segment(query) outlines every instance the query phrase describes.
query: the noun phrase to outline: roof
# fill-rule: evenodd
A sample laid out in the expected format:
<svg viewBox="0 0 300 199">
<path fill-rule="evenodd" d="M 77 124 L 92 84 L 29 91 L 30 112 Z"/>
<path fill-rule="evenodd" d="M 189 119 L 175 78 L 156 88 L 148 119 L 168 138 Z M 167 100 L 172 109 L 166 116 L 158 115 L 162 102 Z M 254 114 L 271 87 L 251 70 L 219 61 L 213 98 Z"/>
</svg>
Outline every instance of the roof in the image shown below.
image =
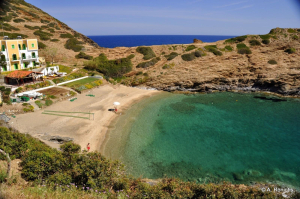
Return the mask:
<svg viewBox="0 0 300 199">
<path fill-rule="evenodd" d="M 13 71 L 13 72 L 7 75 L 6 77 L 13 78 L 23 78 L 31 74 L 31 73 L 35 73 L 32 71 Z"/>
<path fill-rule="evenodd" d="M 37 69 L 32 69 L 33 72 L 37 72 L 38 73 L 42 72 L 45 68 L 35 68 Z"/>
</svg>

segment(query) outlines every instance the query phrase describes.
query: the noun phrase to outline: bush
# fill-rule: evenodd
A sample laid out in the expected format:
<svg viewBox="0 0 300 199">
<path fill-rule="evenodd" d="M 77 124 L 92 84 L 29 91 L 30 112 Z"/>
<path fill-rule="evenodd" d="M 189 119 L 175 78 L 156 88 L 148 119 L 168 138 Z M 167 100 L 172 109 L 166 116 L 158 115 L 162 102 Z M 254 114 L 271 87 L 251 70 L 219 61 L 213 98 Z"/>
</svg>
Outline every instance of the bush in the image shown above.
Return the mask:
<svg viewBox="0 0 300 199">
<path fill-rule="evenodd" d="M 223 53 L 217 50 L 217 46 L 215 45 L 208 45 L 204 47 L 204 48 L 210 52 L 212 52 L 214 55 L 221 56 L 222 54 Z"/>
<path fill-rule="evenodd" d="M 50 23 L 50 21 L 41 19 L 41 23 L 47 23 L 45 24 Z"/>
<path fill-rule="evenodd" d="M 26 112 L 34 112 L 34 107 L 31 105 L 25 108 L 23 108 L 23 111 Z"/>
<path fill-rule="evenodd" d="M 75 51 L 73 52 L 78 52 L 82 50 L 83 46 L 79 45 L 80 44 L 84 43 L 82 42 L 81 42 L 74 38 L 71 38 L 67 40 L 65 46 L 66 49 L 69 49 Z"/>
<path fill-rule="evenodd" d="M 44 107 L 42 106 L 44 105 L 40 102 L 42 101 L 37 100 L 36 102 L 35 100 L 35 104 L 40 108 Z"/>
<path fill-rule="evenodd" d="M 239 50 L 238 48 L 238 53 L 241 54 L 250 54 L 253 52 L 248 48 L 240 48 Z"/>
<path fill-rule="evenodd" d="M 186 51 L 190 51 L 196 48 L 195 45 L 190 45 L 184 50 Z"/>
<path fill-rule="evenodd" d="M 51 100 L 46 100 L 45 103 L 46 106 L 49 106 L 53 104 L 53 101 Z"/>
<path fill-rule="evenodd" d="M 269 60 L 268 63 L 273 65 L 277 64 L 277 61 L 272 59 L 273 60 Z"/>
<path fill-rule="evenodd" d="M 41 49 L 45 49 L 47 46 L 43 43 L 39 41 L 38 42 L 38 48 Z"/>
<path fill-rule="evenodd" d="M 23 27 L 30 29 L 30 30 L 41 29 L 39 28 L 41 27 L 37 26 L 23 25 L 25 26 Z"/>
<path fill-rule="evenodd" d="M 74 57 L 78 59 L 83 59 L 92 60 L 93 58 L 93 56 L 88 55 L 83 52 L 80 52 L 79 54 Z"/>
<path fill-rule="evenodd" d="M 202 56 L 200 50 L 199 52 L 198 50 L 194 52 L 195 57 L 201 57 Z"/>
<path fill-rule="evenodd" d="M 7 23 L 3 23 L 2 26 L 3 30 L 10 31 L 18 31 L 21 29 L 11 26 L 11 25 Z"/>
<path fill-rule="evenodd" d="M 191 61 L 195 59 L 195 54 L 193 53 L 187 53 L 189 54 L 185 54 L 181 55 L 182 59 L 185 61 Z"/>
<path fill-rule="evenodd" d="M 267 35 L 259 35 L 260 38 L 264 40 L 269 40 L 271 36 L 270 34 L 265 34 Z"/>
<path fill-rule="evenodd" d="M 57 39 L 52 39 L 49 41 L 53 42 L 57 42 L 61 40 Z"/>
<path fill-rule="evenodd" d="M 241 43 L 236 45 L 237 49 L 248 48 L 244 43 Z"/>
<path fill-rule="evenodd" d="M 296 35 L 293 35 L 292 38 L 294 40 L 298 40 L 300 38 Z"/>
<path fill-rule="evenodd" d="M 74 36 L 73 35 L 69 33 L 64 33 L 66 34 L 60 34 L 60 37 L 63 38 L 74 38 Z"/>
<path fill-rule="evenodd" d="M 137 52 L 142 54 L 144 55 L 143 59 L 146 60 L 148 60 L 154 57 L 156 57 L 155 53 L 153 51 L 150 47 L 138 47 L 136 50 Z"/>
<path fill-rule="evenodd" d="M 283 51 L 289 54 L 292 54 L 296 52 L 295 48 L 288 48 L 290 49 L 285 49 L 287 50 Z"/>
<path fill-rule="evenodd" d="M 34 32 L 34 35 L 36 35 L 40 37 L 40 39 L 46 41 L 46 40 L 50 40 L 50 36 L 53 36 L 53 34 L 45 32 L 42 31 L 42 30 L 38 30 Z"/>
<path fill-rule="evenodd" d="M 161 58 L 158 57 L 154 58 L 151 60 L 147 62 L 143 62 L 138 64 L 136 67 L 137 68 L 147 68 L 154 65 L 159 61 L 161 60 L 159 59 Z"/>
<path fill-rule="evenodd" d="M 179 54 L 175 52 L 170 53 L 169 55 L 165 55 L 165 57 L 168 59 L 166 60 L 171 60 L 178 56 Z"/>
<path fill-rule="evenodd" d="M 231 52 L 233 49 L 232 47 L 227 45 L 226 47 L 225 45 L 225 49 Z"/>
<path fill-rule="evenodd" d="M 132 59 L 136 56 L 134 54 L 130 54 L 127 58 L 128 59 Z"/>
<path fill-rule="evenodd" d="M 3 32 L 5 33 L 1 32 L 0 35 L 3 35 L 4 33 L 4 35 L 9 37 L 11 39 L 15 39 L 19 36 L 21 36 L 23 38 L 28 38 L 28 36 L 20 33 L 13 33 Z"/>
<path fill-rule="evenodd" d="M 17 18 L 17 19 L 12 20 L 16 23 L 25 22 L 25 20 Z"/>
<path fill-rule="evenodd" d="M 247 35 L 243 36 L 241 36 L 229 39 L 225 40 L 225 43 L 235 43 L 244 41 L 247 37 Z"/>
<path fill-rule="evenodd" d="M 263 38 L 262 43 L 267 45 L 268 43 L 269 45 L 270 41 L 269 39 L 264 39 Z"/>
<path fill-rule="evenodd" d="M 251 46 L 257 46 L 262 44 L 257 40 L 253 39 L 254 40 L 250 40 L 249 42 Z"/>
<path fill-rule="evenodd" d="M 295 30 L 290 28 L 289 30 L 288 28 L 288 32 L 291 33 L 296 33 L 298 31 Z"/>
<path fill-rule="evenodd" d="M 55 30 L 52 28 L 48 28 L 47 30 L 52 33 L 55 33 Z"/>
</svg>

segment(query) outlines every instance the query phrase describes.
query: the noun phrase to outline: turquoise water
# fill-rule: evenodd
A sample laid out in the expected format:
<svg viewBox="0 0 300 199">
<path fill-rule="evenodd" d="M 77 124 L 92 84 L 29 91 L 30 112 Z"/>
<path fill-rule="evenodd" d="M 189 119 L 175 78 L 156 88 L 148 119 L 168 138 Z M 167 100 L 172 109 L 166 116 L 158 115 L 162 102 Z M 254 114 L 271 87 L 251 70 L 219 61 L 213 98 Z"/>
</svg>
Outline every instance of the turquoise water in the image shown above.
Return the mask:
<svg viewBox="0 0 300 199">
<path fill-rule="evenodd" d="M 225 180 L 235 183 L 265 182 L 282 183 L 300 187 L 300 99 L 278 98 L 274 96 L 268 96 L 261 94 L 254 94 L 232 93 L 221 93 L 188 95 L 164 93 L 151 97 L 136 104 L 118 118 L 106 144 L 104 154 L 113 159 L 118 159 L 124 163 L 129 173 L 137 177 L 150 178 L 154 179 L 166 176 L 201 182 L 219 182 Z"/>
</svg>

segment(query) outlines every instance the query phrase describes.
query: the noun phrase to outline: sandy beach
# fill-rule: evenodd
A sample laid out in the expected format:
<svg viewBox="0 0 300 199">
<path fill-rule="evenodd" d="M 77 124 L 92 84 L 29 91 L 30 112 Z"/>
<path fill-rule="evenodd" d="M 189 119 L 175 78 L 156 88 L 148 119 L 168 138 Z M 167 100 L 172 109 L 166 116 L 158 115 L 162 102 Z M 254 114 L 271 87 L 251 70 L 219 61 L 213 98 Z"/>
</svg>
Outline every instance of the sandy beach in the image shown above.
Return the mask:
<svg viewBox="0 0 300 199">
<path fill-rule="evenodd" d="M 91 146 L 91 151 L 99 150 L 106 136 L 107 131 L 110 127 L 110 122 L 121 114 L 134 103 L 146 97 L 150 97 L 160 91 L 148 90 L 144 90 L 136 88 L 128 87 L 121 85 L 105 85 L 91 90 L 90 93 L 86 93 L 76 96 L 77 98 L 73 103 L 68 100 L 57 103 L 47 108 L 30 113 L 19 115 L 17 117 L 10 120 L 10 125 L 22 133 L 27 133 L 34 137 L 38 138 L 42 141 L 54 148 L 59 148 L 59 144 L 45 140 L 45 136 L 57 136 L 74 138 L 74 142 L 81 145 L 82 149 L 86 149 L 86 146 L 89 142 Z M 76 112 L 89 112 L 94 113 L 94 120 L 85 119 L 51 115 L 41 114 L 45 110 L 53 111 Z M 117 113 L 107 110 L 114 108 L 113 104 L 115 101 L 120 102 Z M 95 97 L 86 96 L 86 94 L 93 94 Z M 77 116 L 84 116 L 79 114 L 71 114 Z"/>
</svg>

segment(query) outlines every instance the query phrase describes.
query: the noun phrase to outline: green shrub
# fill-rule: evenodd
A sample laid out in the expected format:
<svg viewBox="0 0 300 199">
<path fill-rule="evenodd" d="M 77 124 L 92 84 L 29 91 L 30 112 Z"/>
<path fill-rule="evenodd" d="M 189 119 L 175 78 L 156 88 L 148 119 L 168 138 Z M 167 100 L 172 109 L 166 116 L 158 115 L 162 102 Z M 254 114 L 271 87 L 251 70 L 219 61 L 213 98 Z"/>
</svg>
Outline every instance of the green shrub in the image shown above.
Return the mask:
<svg viewBox="0 0 300 199">
<path fill-rule="evenodd" d="M 49 106 L 53 104 L 53 101 L 51 100 L 46 100 L 45 103 L 46 106 Z"/>
<path fill-rule="evenodd" d="M 157 57 L 150 60 L 151 61 L 139 63 L 136 67 L 137 68 L 147 68 L 154 65 L 159 61 L 161 60 L 159 59 L 161 58 Z"/>
<path fill-rule="evenodd" d="M 146 60 L 148 60 L 154 57 L 156 57 L 155 53 L 153 51 L 150 47 L 138 47 L 136 50 L 137 52 L 142 54 L 144 55 L 143 59 Z"/>
<path fill-rule="evenodd" d="M 19 36 L 21 36 L 23 38 L 28 38 L 28 36 L 20 33 L 13 33 L 3 32 L 5 33 L 1 32 L 0 31 L 0 35 L 3 35 L 4 33 L 4 35 L 9 37 L 11 39 L 15 39 Z"/>
<path fill-rule="evenodd" d="M 182 59 L 185 61 L 191 61 L 195 59 L 195 54 L 193 53 L 187 53 L 189 54 L 185 54 L 181 55 Z"/>
<path fill-rule="evenodd" d="M 7 172 L 4 170 L 0 170 L 0 183 L 4 183 L 6 180 L 7 176 Z"/>
<path fill-rule="evenodd" d="M 250 40 L 249 42 L 251 46 L 257 46 L 262 44 L 257 40 L 253 39 L 254 40 Z"/>
<path fill-rule="evenodd" d="M 269 45 L 270 41 L 269 39 L 264 39 L 263 38 L 262 43 L 267 45 L 268 43 Z"/>
<path fill-rule="evenodd" d="M 19 93 L 22 92 L 23 88 L 22 87 L 18 87 L 15 91 L 15 93 Z"/>
<path fill-rule="evenodd" d="M 34 112 L 34 107 L 31 105 L 25 108 L 23 108 L 23 111 L 26 112 Z"/>
<path fill-rule="evenodd" d="M 55 30 L 52 28 L 48 28 L 47 30 L 52 33 L 55 33 Z"/>
<path fill-rule="evenodd" d="M 188 47 L 184 50 L 186 51 L 190 51 L 196 48 L 196 46 L 194 45 L 191 45 L 187 46 Z"/>
<path fill-rule="evenodd" d="M 295 30 L 290 28 L 289 30 L 288 28 L 288 32 L 291 33 L 296 33 L 298 31 Z"/>
<path fill-rule="evenodd" d="M 43 26 L 42 24 L 41 29 L 48 29 L 48 26 L 44 25 Z"/>
<path fill-rule="evenodd" d="M 78 52 L 82 50 L 83 46 L 79 45 L 80 44 L 84 43 L 79 41 L 75 38 L 71 38 L 67 40 L 65 46 L 66 49 L 69 49 L 75 51 L 73 52 Z"/>
<path fill-rule="evenodd" d="M 268 63 L 273 65 L 277 64 L 277 61 L 272 59 L 273 60 L 269 60 Z"/>
<path fill-rule="evenodd" d="M 225 45 L 225 48 L 226 50 L 231 52 L 233 49 L 232 47 L 227 45 L 226 47 Z"/>
<path fill-rule="evenodd" d="M 10 25 L 11 24 L 5 23 L 3 23 L 2 26 L 3 30 L 10 31 L 19 31 L 20 29 Z"/>
<path fill-rule="evenodd" d="M 49 41 L 53 42 L 57 42 L 61 40 L 57 39 L 52 39 Z"/>
<path fill-rule="evenodd" d="M 247 37 L 247 35 L 243 36 L 241 36 L 229 39 L 225 40 L 225 43 L 235 43 L 244 41 Z"/>
<path fill-rule="evenodd" d="M 46 40 L 50 40 L 50 36 L 53 36 L 53 34 L 45 32 L 42 31 L 42 30 L 38 30 L 34 32 L 34 35 L 36 35 L 40 37 L 40 39 L 46 41 Z"/>
<path fill-rule="evenodd" d="M 221 54 L 223 53 L 218 50 L 216 45 L 208 45 L 204 47 L 204 48 L 210 52 L 211 52 L 215 55 L 219 56 L 223 55 Z"/>
<path fill-rule="evenodd" d="M 166 60 L 171 60 L 178 56 L 179 54 L 175 52 L 170 53 L 169 55 L 165 55 L 165 57 L 168 59 Z"/>
<path fill-rule="evenodd" d="M 217 49 L 217 45 L 207 45 L 203 47 L 207 50 L 209 50 L 210 48 L 214 48 Z"/>
<path fill-rule="evenodd" d="M 260 38 L 264 40 L 269 40 L 271 36 L 270 34 L 265 34 L 267 35 L 259 35 Z"/>
<path fill-rule="evenodd" d="M 142 73 L 144 72 L 140 71 L 136 73 L 137 76 L 140 75 L 144 74 Z"/>
<path fill-rule="evenodd" d="M 17 18 L 17 19 L 12 20 L 16 23 L 25 22 L 25 20 Z"/>
<path fill-rule="evenodd" d="M 73 35 L 69 33 L 64 33 L 66 34 L 60 34 L 60 37 L 63 38 L 74 38 L 74 36 Z"/>
<path fill-rule="evenodd" d="M 39 28 L 41 27 L 37 26 L 23 25 L 25 26 L 23 27 L 30 29 L 30 30 L 41 29 Z"/>
<path fill-rule="evenodd" d="M 238 48 L 238 53 L 241 54 L 250 54 L 253 52 L 248 48 L 240 48 L 239 50 Z"/>
<path fill-rule="evenodd" d="M 127 58 L 128 59 L 132 59 L 136 56 L 134 54 L 130 54 Z"/>
<path fill-rule="evenodd" d="M 41 23 L 46 23 L 46 24 L 50 23 L 50 21 L 41 19 Z"/>
<path fill-rule="evenodd" d="M 49 22 L 48 27 L 50 27 L 54 28 L 56 25 L 56 23 L 50 23 Z"/>
<path fill-rule="evenodd" d="M 292 38 L 294 40 L 298 40 L 300 38 L 296 35 L 293 35 Z"/>
<path fill-rule="evenodd" d="M 43 43 L 39 41 L 38 42 L 38 48 L 41 49 L 45 49 L 47 46 Z"/>
<path fill-rule="evenodd" d="M 74 57 L 78 59 L 83 59 L 92 60 L 93 58 L 93 56 L 88 55 L 83 52 L 80 52 L 79 54 Z"/>
<path fill-rule="evenodd" d="M 35 104 L 40 108 L 42 108 L 44 105 L 40 102 L 42 101 L 37 100 L 36 102 L 35 100 Z"/>
<path fill-rule="evenodd" d="M 237 49 L 248 48 L 248 46 L 247 46 L 243 43 L 238 44 L 236 45 Z"/>
<path fill-rule="evenodd" d="M 197 51 L 194 52 L 195 57 L 201 57 L 202 56 L 201 52 L 197 50 Z"/>
<path fill-rule="evenodd" d="M 285 49 L 287 50 L 283 51 L 289 54 L 292 54 L 296 52 L 295 48 L 288 48 L 290 49 Z"/>
</svg>

